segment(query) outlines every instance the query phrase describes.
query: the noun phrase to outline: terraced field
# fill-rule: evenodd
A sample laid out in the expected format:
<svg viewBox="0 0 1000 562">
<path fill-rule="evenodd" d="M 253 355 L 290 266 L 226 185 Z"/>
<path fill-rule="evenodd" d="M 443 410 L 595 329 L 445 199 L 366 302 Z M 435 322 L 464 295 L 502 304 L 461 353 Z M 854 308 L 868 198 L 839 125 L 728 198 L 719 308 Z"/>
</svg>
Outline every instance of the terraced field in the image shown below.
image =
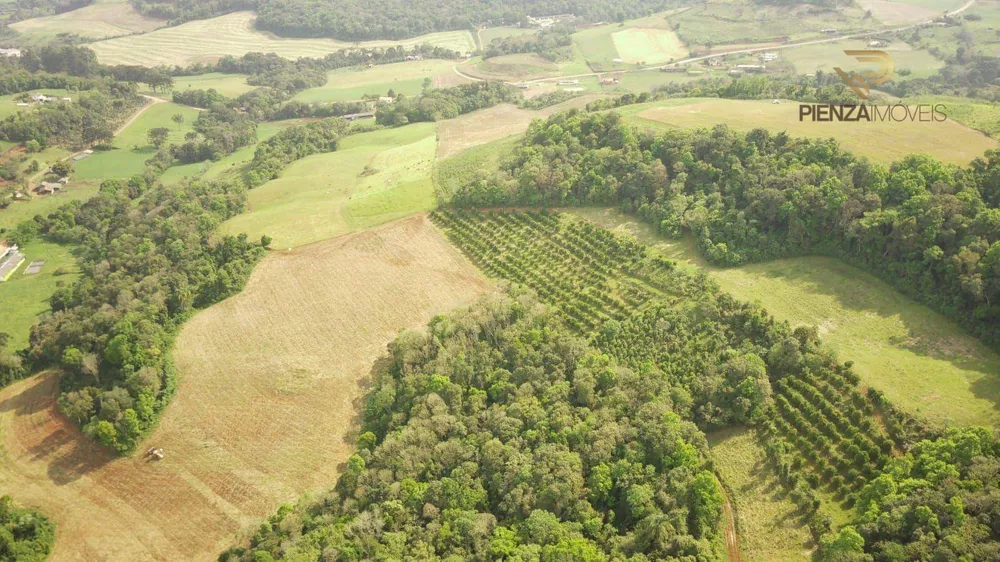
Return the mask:
<svg viewBox="0 0 1000 562">
<path fill-rule="evenodd" d="M 129 64 L 147 66 L 172 65 L 187 65 L 199 62 L 213 62 L 226 55 L 241 56 L 248 52 L 273 52 L 285 58 L 318 57 L 349 47 L 384 47 L 396 45 L 412 46 L 426 43 L 468 53 L 476 48 L 471 32 L 459 31 L 436 33 L 400 41 L 376 41 L 356 43 L 347 43 L 329 39 L 285 39 L 257 31 L 253 26 L 254 14 L 250 12 L 237 12 L 216 18 L 195 21 L 145 34 L 100 41 L 89 45 L 103 64 Z"/>
</svg>

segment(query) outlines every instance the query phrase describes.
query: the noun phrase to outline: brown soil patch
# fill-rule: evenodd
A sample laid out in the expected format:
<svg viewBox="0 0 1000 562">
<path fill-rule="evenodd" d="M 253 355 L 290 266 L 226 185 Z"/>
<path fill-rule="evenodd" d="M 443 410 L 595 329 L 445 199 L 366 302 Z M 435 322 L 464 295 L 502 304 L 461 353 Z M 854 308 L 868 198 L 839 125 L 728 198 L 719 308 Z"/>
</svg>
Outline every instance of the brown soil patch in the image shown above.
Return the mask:
<svg viewBox="0 0 1000 562">
<path fill-rule="evenodd" d="M 214 560 L 241 529 L 250 529 L 284 502 L 294 502 L 301 494 L 329 489 L 351 452 L 357 407 L 365 377 L 401 328 L 422 326 L 434 315 L 468 303 L 488 288 L 487 281 L 421 214 L 373 230 L 270 255 L 258 266 L 244 292 L 197 315 L 184 327 L 173 353 L 182 376 L 178 393 L 153 436 L 139 448 L 162 447 L 167 457 L 160 462 L 116 458 L 88 442 L 55 409 L 56 375 L 42 374 L 0 391 L 0 435 L 5 451 L 0 457 L 0 489 L 13 492 L 19 502 L 38 507 L 55 521 L 59 533 L 51 560 Z"/>
<path fill-rule="evenodd" d="M 445 73 L 440 74 L 433 77 L 433 84 L 435 88 L 444 88 L 453 87 L 474 82 L 475 81 L 454 71 L 450 71 Z"/>
</svg>

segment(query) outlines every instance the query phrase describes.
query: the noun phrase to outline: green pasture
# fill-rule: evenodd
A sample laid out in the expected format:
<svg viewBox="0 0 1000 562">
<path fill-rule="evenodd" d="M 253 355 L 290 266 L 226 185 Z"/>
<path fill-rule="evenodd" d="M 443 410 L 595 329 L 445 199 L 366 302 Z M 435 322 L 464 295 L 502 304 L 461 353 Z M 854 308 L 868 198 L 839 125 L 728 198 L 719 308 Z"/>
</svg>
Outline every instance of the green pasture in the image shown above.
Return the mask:
<svg viewBox="0 0 1000 562">
<path fill-rule="evenodd" d="M 419 94 L 422 90 L 424 80 L 439 75 L 453 72 L 454 62 L 443 60 L 423 60 L 381 65 L 370 68 L 344 68 L 329 72 L 327 84 L 321 87 L 308 89 L 296 95 L 295 100 L 305 102 L 328 102 L 360 100 L 367 94 L 385 96 L 389 90 L 411 96 Z"/>
<path fill-rule="evenodd" d="M 143 173 L 145 162 L 155 154 L 156 150 L 148 141 L 147 134 L 150 129 L 164 127 L 171 131 L 168 143 L 183 143 L 185 134 L 193 129 L 193 123 L 197 118 L 199 112 L 191 108 L 171 103 L 160 103 L 151 106 L 119 135 L 115 137 L 113 144 L 114 149 L 107 151 L 97 151 L 89 157 L 75 164 L 74 180 L 92 180 L 114 178 L 124 178 Z M 176 114 L 184 115 L 184 123 L 179 126 L 172 121 L 171 117 Z"/>
<path fill-rule="evenodd" d="M 257 87 L 247 84 L 247 76 L 238 74 L 209 73 L 195 76 L 180 76 L 174 78 L 174 90 L 179 91 L 215 89 L 219 93 L 229 97 L 237 97 L 256 88 Z"/>
<path fill-rule="evenodd" d="M 567 61 L 553 62 L 532 53 L 500 56 L 478 61 L 474 60 L 460 67 L 462 71 L 477 78 L 508 81 L 529 80 L 590 73 L 591 71 L 579 47 L 574 47 L 572 60 Z"/>
<path fill-rule="evenodd" d="M 31 326 L 35 324 L 38 315 L 50 310 L 49 299 L 59 286 L 71 286 L 78 275 L 74 259 L 68 247 L 40 240 L 36 240 L 20 248 L 26 259 L 6 282 L 0 283 L 0 316 L 3 320 L 0 330 L 11 336 L 6 348 L 12 350 L 23 349 L 27 344 Z M 24 271 L 31 262 L 44 259 L 45 263 L 41 272 L 30 276 L 24 275 Z"/>
<path fill-rule="evenodd" d="M 516 37 L 535 34 L 538 30 L 537 29 L 529 28 L 501 27 L 493 27 L 484 29 L 479 32 L 479 37 L 482 43 L 481 48 L 485 49 L 493 40 L 509 37 Z"/>
<path fill-rule="evenodd" d="M 837 351 L 840 359 L 853 361 L 863 386 L 872 386 L 884 392 L 896 405 L 937 425 L 1000 425 L 1000 357 L 945 317 L 907 298 L 879 279 L 831 257 L 799 257 L 735 268 L 714 268 L 705 263 L 690 240 L 674 241 L 663 239 L 650 227 L 616 211 L 603 209 L 582 209 L 571 211 L 605 226 L 629 233 L 686 266 L 703 268 L 719 283 L 723 290 L 742 300 L 758 302 L 779 320 L 788 322 L 793 326 L 805 324 L 818 326 L 823 341 Z"/>
<path fill-rule="evenodd" d="M 960 25 L 946 26 L 929 26 L 904 34 L 904 38 L 916 48 L 926 49 L 942 59 L 954 56 L 960 46 L 968 52 L 995 57 L 1000 50 L 1000 35 L 996 34 L 1000 26 L 1000 3 L 989 1 L 978 1 L 956 18 Z M 979 17 L 979 19 L 966 19 L 965 16 Z M 934 0 L 925 0 L 929 3 Z"/>
<path fill-rule="evenodd" d="M 667 17 L 669 21 L 677 27 L 676 32 L 689 47 L 696 45 L 706 47 L 737 43 L 762 43 L 787 40 L 794 41 L 822 37 L 821 29 L 832 28 L 845 33 L 877 25 L 872 20 L 864 20 L 864 11 L 851 3 L 834 9 L 813 5 L 764 4 L 735 0 L 711 0 Z"/>
<path fill-rule="evenodd" d="M 47 216 L 63 205 L 76 200 L 85 201 L 96 195 L 99 188 L 98 182 L 83 182 L 79 183 L 74 181 L 70 183 L 66 190 L 54 195 L 43 195 L 33 194 L 30 200 L 13 202 L 6 208 L 0 210 L 0 232 L 13 229 L 21 222 L 32 219 L 35 215 Z"/>
<path fill-rule="evenodd" d="M 481 174 L 489 174 L 497 169 L 502 157 L 509 153 L 522 139 L 523 135 L 516 134 L 511 136 L 481 145 L 472 147 L 452 156 L 438 161 L 435 167 L 433 176 L 436 190 L 439 200 L 446 201 L 461 187 L 473 181 Z"/>
<path fill-rule="evenodd" d="M 32 106 L 26 107 L 20 107 L 15 104 L 19 103 L 15 100 L 23 95 L 21 94 L 8 95 L 0 96 L 0 120 L 14 114 L 25 111 L 30 110 Z M 75 97 L 77 93 L 62 89 L 41 89 L 37 90 L 32 90 L 24 93 L 30 96 L 36 94 L 43 94 L 48 96 L 61 98 L 66 97 Z M 29 101 L 30 105 L 35 103 Z"/>
<path fill-rule="evenodd" d="M 276 248 L 304 245 L 382 223 L 435 207 L 432 173 L 436 149 L 436 126 L 429 122 L 400 128 L 357 134 L 344 139 L 337 152 L 314 155 L 292 163 L 279 177 L 250 192 L 251 210 L 224 223 L 221 231 L 232 234 L 247 232 L 253 239 L 264 234 L 273 237 Z"/>
<path fill-rule="evenodd" d="M 851 40 L 839 42 L 809 45 L 785 49 L 778 52 L 781 61 L 792 63 L 799 75 L 819 72 L 834 73 L 834 68 L 852 69 L 859 68 L 857 60 L 845 54 L 844 50 L 858 50 L 871 49 L 866 40 Z M 892 57 L 895 69 L 894 80 L 904 80 L 914 78 L 926 78 L 937 73 L 938 70 L 944 66 L 944 62 L 936 58 L 924 49 L 914 49 L 902 41 L 896 41 L 888 47 L 878 47 Z M 909 71 L 908 75 L 899 71 Z"/>
<path fill-rule="evenodd" d="M 726 490 L 737 521 L 740 554 L 743 559 L 755 561 L 810 561 L 811 539 L 809 529 L 795 505 L 787 496 L 788 492 L 775 475 L 773 467 L 767 461 L 765 453 L 754 430 L 741 427 L 736 427 L 707 434 L 712 459 Z"/>
<path fill-rule="evenodd" d="M 961 97 L 945 96 L 920 96 L 905 99 L 904 102 L 912 105 L 917 104 L 940 104 L 944 106 L 943 111 L 949 119 L 982 132 L 994 138 L 1000 137 L 1000 105 L 984 101 Z"/>
</svg>

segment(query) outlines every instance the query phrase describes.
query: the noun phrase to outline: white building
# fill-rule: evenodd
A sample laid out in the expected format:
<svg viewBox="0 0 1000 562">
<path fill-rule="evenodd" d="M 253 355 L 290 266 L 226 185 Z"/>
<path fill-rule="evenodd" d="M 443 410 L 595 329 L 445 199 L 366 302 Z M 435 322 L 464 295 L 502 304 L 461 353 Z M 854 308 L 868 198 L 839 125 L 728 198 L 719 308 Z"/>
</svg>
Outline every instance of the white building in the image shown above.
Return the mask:
<svg viewBox="0 0 1000 562">
<path fill-rule="evenodd" d="M 17 49 L 9 48 L 11 49 L 4 48 L 0 48 L 0 56 L 13 57 L 19 57 L 23 54 L 21 50 Z"/>
</svg>

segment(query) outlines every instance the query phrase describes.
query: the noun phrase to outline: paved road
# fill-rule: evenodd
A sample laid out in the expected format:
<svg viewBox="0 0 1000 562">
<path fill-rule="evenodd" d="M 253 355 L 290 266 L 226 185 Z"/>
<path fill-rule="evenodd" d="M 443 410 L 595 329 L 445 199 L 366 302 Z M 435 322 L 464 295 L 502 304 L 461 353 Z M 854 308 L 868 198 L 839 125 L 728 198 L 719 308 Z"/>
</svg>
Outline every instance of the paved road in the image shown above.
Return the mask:
<svg viewBox="0 0 1000 562">
<path fill-rule="evenodd" d="M 691 64 L 723 55 L 744 54 L 766 51 L 773 51 L 811 45 L 829 43 L 909 30 L 928 25 L 935 21 L 931 19 L 905 26 L 823 38 L 819 39 L 783 44 L 774 46 L 756 47 L 716 53 L 709 55 L 688 58 L 668 64 L 616 71 L 613 73 L 628 73 L 654 71 L 659 71 L 667 67 Z M 592 72 L 589 73 L 551 77 L 523 81 L 527 83 L 543 83 L 569 79 L 573 79 L 600 76 L 612 72 Z M 948 13 L 949 16 L 957 16 L 975 4 L 975 0 L 968 0 L 964 5 Z M 478 81 L 483 80 L 462 72 L 455 66 L 455 72 L 464 77 Z"/>
</svg>

